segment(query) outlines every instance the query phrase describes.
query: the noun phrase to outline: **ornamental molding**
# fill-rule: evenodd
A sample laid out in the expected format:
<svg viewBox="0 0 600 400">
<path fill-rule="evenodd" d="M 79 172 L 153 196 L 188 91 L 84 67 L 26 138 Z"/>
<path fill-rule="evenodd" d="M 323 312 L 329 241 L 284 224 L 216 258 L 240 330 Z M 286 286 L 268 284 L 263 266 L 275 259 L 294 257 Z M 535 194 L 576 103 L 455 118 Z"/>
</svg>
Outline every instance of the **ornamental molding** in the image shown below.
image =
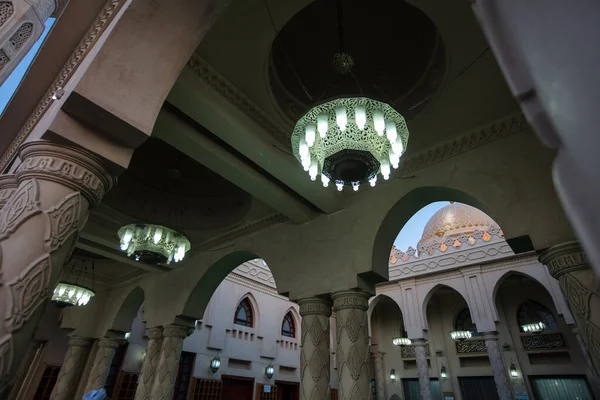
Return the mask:
<svg viewBox="0 0 600 400">
<path fill-rule="evenodd" d="M 120 344 L 124 342 L 124 340 L 120 338 L 104 337 L 106 338 L 101 338 L 98 342 L 98 346 L 99 348 L 103 348 L 116 349 Z"/>
<path fill-rule="evenodd" d="M 6 150 L 0 159 L 0 170 L 4 171 L 16 155 L 20 147 L 36 126 L 48 110 L 53 103 L 53 94 L 64 88 L 84 59 L 112 21 L 120 9 L 125 4 L 126 0 L 108 0 L 98 15 L 49 88 L 39 101 L 37 106 L 11 143 L 10 147 Z M 67 0 L 58 0 L 55 15 L 61 12 Z"/>
<path fill-rule="evenodd" d="M 326 298 L 316 297 L 312 297 L 308 298 L 304 298 L 298 300 L 300 314 L 302 317 L 310 315 L 324 315 L 322 316 L 330 317 L 332 313 L 332 304 L 330 300 Z"/>
<path fill-rule="evenodd" d="M 79 219 L 81 211 L 80 195 L 77 191 L 68 195 L 58 204 L 45 213 L 48 221 L 45 237 L 45 243 L 46 251 L 53 252 L 64 244 L 67 239 L 73 234 L 77 232 L 79 228 Z"/>
<path fill-rule="evenodd" d="M 198 245 L 195 245 L 191 252 L 199 251 L 200 252 L 211 250 L 213 250 L 219 246 L 223 246 L 223 244 L 231 242 L 238 238 L 252 234 L 269 228 L 275 225 L 288 222 L 289 218 L 280 213 L 274 213 L 231 230 L 221 235 L 203 242 Z"/>
<path fill-rule="evenodd" d="M 69 341 L 69 347 L 82 347 L 86 348 L 90 346 L 93 342 L 94 339 L 85 337 L 76 336 L 72 336 Z"/>
<path fill-rule="evenodd" d="M 410 345 L 406 346 L 400 347 L 401 353 L 401 357 L 404 358 L 416 358 L 416 354 L 415 345 Z M 430 357 L 430 348 L 428 343 L 421 347 L 425 347 L 425 353 L 426 357 Z"/>
<path fill-rule="evenodd" d="M 39 197 L 39 187 L 38 182 L 34 179 L 25 182 L 17 189 L 6 203 L 0 214 L 0 241 L 14 233 L 20 225 L 33 216 L 41 212 Z"/>
<path fill-rule="evenodd" d="M 188 62 L 188 67 L 206 84 L 223 97 L 230 103 L 270 134 L 283 144 L 288 144 L 290 136 L 288 133 L 288 129 L 275 121 L 265 112 L 222 75 L 218 72 L 207 62 L 198 55 L 194 53 Z"/>
<path fill-rule="evenodd" d="M 167 326 L 163 326 L 163 336 L 164 338 L 173 337 L 182 339 L 186 338 L 189 334 L 190 328 L 185 326 L 177 325 L 165 325 Z"/>
<path fill-rule="evenodd" d="M 12 194 L 14 193 L 18 186 L 18 182 L 15 176 L 11 174 L 8 174 L 0 176 L 0 210 L 2 210 L 5 205 Z"/>
<path fill-rule="evenodd" d="M 230 281 L 261 292 L 278 298 L 282 300 L 289 301 L 287 297 L 280 295 L 275 288 L 241 275 L 239 275 L 233 272 L 224 279 Z"/>
<path fill-rule="evenodd" d="M 23 161 L 18 167 L 15 174 L 19 181 L 31 178 L 53 181 L 80 192 L 88 201 L 92 207 L 97 205 L 106 192 L 116 183 L 116 179 L 109 174 L 99 159 L 92 154 L 84 150 L 43 141 L 29 142 L 22 146 L 20 152 L 20 157 Z"/>
<path fill-rule="evenodd" d="M 584 251 L 579 242 L 569 242 L 552 247 L 540 254 L 539 261 L 543 264 L 547 266 L 551 276 L 557 279 L 561 276 L 570 272 L 583 269 L 590 268 L 587 256 Z"/>
<path fill-rule="evenodd" d="M 27 267 L 14 279 L 6 284 L 8 291 L 8 312 L 6 318 L 10 331 L 13 332 L 22 327 L 29 319 L 35 310 L 48 298 L 50 279 L 52 270 L 51 265 L 51 260 L 49 254 L 46 254 L 34 261 Z"/>
<path fill-rule="evenodd" d="M 147 335 L 150 341 L 151 340 L 158 340 L 163 338 L 163 328 L 161 327 L 152 327 L 147 330 Z"/>
<path fill-rule="evenodd" d="M 487 353 L 487 349 L 484 340 L 480 339 L 476 339 L 472 340 L 456 341 L 455 343 L 456 351 L 457 354 L 474 354 Z"/>
<path fill-rule="evenodd" d="M 341 310 L 350 309 L 358 309 L 366 311 L 368 308 L 368 299 L 372 296 L 366 292 L 354 291 L 343 291 L 332 294 L 333 305 L 333 309 L 337 312 Z"/>
</svg>

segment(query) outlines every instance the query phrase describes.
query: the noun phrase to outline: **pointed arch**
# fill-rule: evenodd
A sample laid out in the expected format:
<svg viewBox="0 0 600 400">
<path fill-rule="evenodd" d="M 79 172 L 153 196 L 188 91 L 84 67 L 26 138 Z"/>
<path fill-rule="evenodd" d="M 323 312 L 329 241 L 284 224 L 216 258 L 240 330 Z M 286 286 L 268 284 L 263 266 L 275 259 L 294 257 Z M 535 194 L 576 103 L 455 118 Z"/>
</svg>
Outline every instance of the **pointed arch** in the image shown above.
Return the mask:
<svg viewBox="0 0 600 400">
<path fill-rule="evenodd" d="M 248 328 L 253 328 L 258 327 L 259 318 L 258 307 L 256 300 L 251 293 L 246 293 L 240 300 L 237 305 L 233 317 L 233 321 L 234 325 L 239 325 L 244 326 Z"/>
<path fill-rule="evenodd" d="M 109 329 L 110 330 L 121 332 L 127 332 L 131 330 L 131 326 L 134 319 L 138 313 L 145 300 L 145 295 L 144 290 L 139 286 L 137 286 L 131 290 L 121 305 Z"/>
<path fill-rule="evenodd" d="M 287 337 L 292 338 L 296 338 L 297 333 L 296 329 L 297 323 L 296 325 L 295 319 L 293 315 L 289 310 L 285 315 L 282 322 L 281 331 L 281 335 Z"/>
<path fill-rule="evenodd" d="M 421 309 L 425 318 L 425 327 L 427 328 L 428 324 L 427 319 L 427 308 L 430 300 L 433 295 L 440 289 L 445 287 L 450 289 L 456 292 L 461 296 L 465 303 L 470 314 L 472 308 L 469 302 L 468 294 L 464 285 L 464 281 L 461 281 L 463 285 L 458 285 L 454 282 L 452 280 L 448 280 L 443 284 L 438 283 L 433 285 L 425 294 L 423 298 L 421 305 Z M 474 320 L 473 323 L 477 323 Z"/>
<path fill-rule="evenodd" d="M 517 322 L 518 322 L 520 331 L 523 332 L 522 326 L 527 324 L 540 322 L 544 323 L 545 327 L 543 330 L 554 331 L 558 330 L 558 324 L 554 315 L 550 309 L 544 305 L 534 300 L 528 299 L 520 304 L 517 310 Z"/>
</svg>

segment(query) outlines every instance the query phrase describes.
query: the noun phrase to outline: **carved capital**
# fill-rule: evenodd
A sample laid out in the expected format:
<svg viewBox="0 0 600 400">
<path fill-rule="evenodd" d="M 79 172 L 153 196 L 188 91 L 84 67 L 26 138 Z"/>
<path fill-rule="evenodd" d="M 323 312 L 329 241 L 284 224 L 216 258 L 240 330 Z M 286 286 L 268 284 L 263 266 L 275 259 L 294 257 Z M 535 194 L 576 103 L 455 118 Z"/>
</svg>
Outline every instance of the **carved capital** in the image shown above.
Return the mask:
<svg viewBox="0 0 600 400">
<path fill-rule="evenodd" d="M 499 339 L 499 337 L 498 332 L 484 332 L 482 336 L 485 341 L 498 341 Z"/>
<path fill-rule="evenodd" d="M 9 198 L 14 192 L 18 185 L 18 181 L 17 181 L 15 176 L 11 174 L 12 175 L 0 175 L 0 211 L 4 206 Z"/>
<path fill-rule="evenodd" d="M 300 310 L 300 315 L 304 317 L 310 315 L 323 315 L 329 317 L 331 316 L 331 300 L 326 298 L 318 297 L 310 297 L 308 298 L 300 299 L 298 302 Z"/>
<path fill-rule="evenodd" d="M 19 182 L 32 178 L 57 182 L 80 192 L 89 202 L 91 206 L 97 205 L 106 192 L 116 183 L 116 179 L 110 174 L 101 160 L 92 153 L 83 149 L 45 141 L 37 141 L 24 144 L 20 151 L 20 156 L 23 161 L 17 168 L 16 175 Z"/>
<path fill-rule="evenodd" d="M 539 259 L 540 262 L 548 267 L 550 274 L 556 279 L 569 272 L 588 268 L 590 267 L 587 256 L 579 243 L 574 241 L 554 246 L 540 254 Z"/>
<path fill-rule="evenodd" d="M 150 340 L 154 340 L 161 339 L 163 336 L 163 327 L 153 327 L 148 329 L 148 337 Z"/>
<path fill-rule="evenodd" d="M 163 337 L 167 338 L 168 337 L 174 337 L 183 339 L 187 337 L 189 333 L 190 328 L 185 326 L 177 325 L 167 325 L 163 327 Z"/>
<path fill-rule="evenodd" d="M 84 347 L 84 348 L 88 347 L 92 344 L 93 340 L 92 338 L 89 338 L 77 336 L 72 336 L 69 340 L 69 346 L 72 347 Z"/>
<path fill-rule="evenodd" d="M 333 307 L 336 312 L 340 310 L 352 308 L 354 309 L 368 310 L 368 300 L 371 296 L 367 292 L 348 290 L 344 291 L 337 292 L 332 295 L 333 303 Z"/>
<path fill-rule="evenodd" d="M 103 348 L 115 348 L 115 349 L 125 340 L 118 338 L 104 337 L 106 338 L 101 338 L 98 342 L 98 347 Z"/>
</svg>

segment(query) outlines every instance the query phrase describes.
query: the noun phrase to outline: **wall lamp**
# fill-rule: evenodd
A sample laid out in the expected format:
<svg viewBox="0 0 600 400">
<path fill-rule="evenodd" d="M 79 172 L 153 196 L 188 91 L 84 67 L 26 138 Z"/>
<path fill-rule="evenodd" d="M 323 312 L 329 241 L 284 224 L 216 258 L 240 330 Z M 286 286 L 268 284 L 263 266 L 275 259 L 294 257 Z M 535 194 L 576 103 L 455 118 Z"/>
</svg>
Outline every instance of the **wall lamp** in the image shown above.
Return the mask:
<svg viewBox="0 0 600 400">
<path fill-rule="evenodd" d="M 265 372 L 265 373 L 269 380 L 270 379 L 273 377 L 274 373 L 274 368 L 272 364 L 266 367 Z"/>
<path fill-rule="evenodd" d="M 515 363 L 511 363 L 510 368 L 510 373 L 511 377 L 518 377 L 519 375 L 517 370 L 514 364 Z"/>
<path fill-rule="evenodd" d="M 390 374 L 390 379 L 391 381 L 395 381 L 396 379 L 396 373 L 395 369 L 391 369 Z"/>
<path fill-rule="evenodd" d="M 445 379 L 446 377 L 447 379 L 447 374 L 445 366 L 442 366 L 440 372 L 440 377 Z"/>
<path fill-rule="evenodd" d="M 215 373 L 219 370 L 221 362 L 220 363 L 220 358 L 217 356 L 216 356 L 211 360 L 210 364 L 210 368 L 213 373 Z"/>
</svg>

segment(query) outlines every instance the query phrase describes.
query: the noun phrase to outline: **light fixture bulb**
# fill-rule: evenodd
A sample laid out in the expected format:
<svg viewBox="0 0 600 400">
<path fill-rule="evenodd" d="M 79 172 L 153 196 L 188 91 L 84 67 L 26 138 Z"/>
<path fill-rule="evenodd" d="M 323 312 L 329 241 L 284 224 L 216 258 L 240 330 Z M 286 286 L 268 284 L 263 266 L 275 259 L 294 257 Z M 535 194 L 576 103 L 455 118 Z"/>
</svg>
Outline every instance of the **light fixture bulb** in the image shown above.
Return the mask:
<svg viewBox="0 0 600 400">
<path fill-rule="evenodd" d="M 326 136 L 328 129 L 328 116 L 325 114 L 319 114 L 317 117 L 317 129 L 321 138 L 323 138 Z"/>
<path fill-rule="evenodd" d="M 376 185 L 377 179 L 377 175 L 374 175 L 370 180 L 369 178 L 369 182 L 371 187 L 375 187 Z"/>
<path fill-rule="evenodd" d="M 359 190 L 360 182 L 352 182 L 352 186 L 354 191 L 358 191 Z"/>
<path fill-rule="evenodd" d="M 380 162 L 380 167 L 381 173 L 385 180 L 388 180 L 391 172 L 389 160 L 385 159 Z"/>
<path fill-rule="evenodd" d="M 367 120 L 366 111 L 366 107 L 364 106 L 360 106 L 360 105 L 355 107 L 355 122 L 357 126 L 360 130 L 364 130 Z"/>
<path fill-rule="evenodd" d="M 377 133 L 379 136 L 383 136 L 385 128 L 385 122 L 383 113 L 379 110 L 377 110 L 373 112 L 373 118 L 374 128 Z"/>
<path fill-rule="evenodd" d="M 345 131 L 347 124 L 347 118 L 346 107 L 341 106 L 335 108 L 336 120 L 336 122 L 339 128 L 342 132 Z"/>
<path fill-rule="evenodd" d="M 302 159 L 302 165 L 304 169 L 304 171 L 309 171 L 309 170 L 311 163 L 311 157 L 309 153 L 308 156 L 303 158 Z"/>
<path fill-rule="evenodd" d="M 316 137 L 316 125 L 311 123 L 310 123 L 306 125 L 305 130 L 305 141 L 308 147 L 312 147 L 314 145 Z"/>
<path fill-rule="evenodd" d="M 515 363 L 511 363 L 510 368 L 510 373 L 511 377 L 518 377 L 519 375 L 517 370 L 514 364 Z"/>
<path fill-rule="evenodd" d="M 395 381 L 396 379 L 396 374 L 395 369 L 391 369 L 390 374 L 390 380 Z"/>
<path fill-rule="evenodd" d="M 394 169 L 396 169 L 400 166 L 399 165 L 400 156 L 396 154 L 390 149 L 390 150 L 388 154 L 390 163 Z"/>
<path fill-rule="evenodd" d="M 322 174 L 321 175 L 321 179 L 323 186 L 324 187 L 328 187 L 330 180 L 326 175 Z"/>
<path fill-rule="evenodd" d="M 385 125 L 386 135 L 387 139 L 391 142 L 389 143 L 394 143 L 396 140 L 398 136 L 395 122 L 391 121 L 386 121 Z"/>
<path fill-rule="evenodd" d="M 344 182 L 342 181 L 336 181 L 336 187 L 338 191 L 342 191 L 344 186 Z"/>
<path fill-rule="evenodd" d="M 309 174 L 312 181 L 315 181 L 318 174 L 318 165 L 316 160 L 313 160 L 310 166 L 309 170 Z"/>
<path fill-rule="evenodd" d="M 305 138 L 301 138 L 299 142 L 299 146 L 298 150 L 301 157 L 304 158 L 308 156 L 309 156 L 309 147 Z"/>
<path fill-rule="evenodd" d="M 153 239 L 153 241 L 156 245 L 157 244 L 159 243 L 162 237 L 163 232 L 162 228 L 157 228 L 155 231 Z"/>
<path fill-rule="evenodd" d="M 402 142 L 400 139 L 398 139 L 390 145 L 393 152 L 399 156 L 401 156 L 404 150 Z"/>
</svg>

